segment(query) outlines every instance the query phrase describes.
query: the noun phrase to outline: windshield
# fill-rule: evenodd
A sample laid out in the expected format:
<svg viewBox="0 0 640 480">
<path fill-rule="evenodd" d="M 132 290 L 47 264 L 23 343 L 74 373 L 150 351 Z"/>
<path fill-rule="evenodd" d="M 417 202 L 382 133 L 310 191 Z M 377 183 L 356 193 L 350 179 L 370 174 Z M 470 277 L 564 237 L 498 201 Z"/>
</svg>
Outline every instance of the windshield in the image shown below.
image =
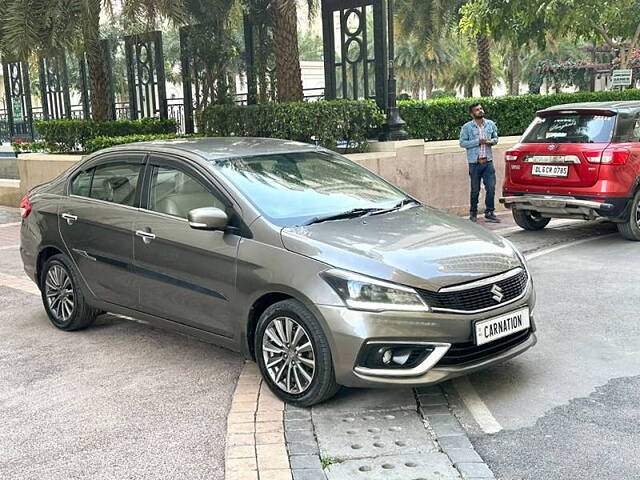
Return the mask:
<svg viewBox="0 0 640 480">
<path fill-rule="evenodd" d="M 294 152 L 292 153 L 236 158 L 211 163 L 213 167 L 238 189 L 262 214 L 275 224 L 282 226 L 303 225 L 323 217 L 328 217 L 359 209 L 390 209 L 408 197 L 399 190 L 381 179 L 366 169 L 342 157 L 324 152 Z"/>
<path fill-rule="evenodd" d="M 589 114 L 569 113 L 536 118 L 524 135 L 521 143 L 610 143 L 615 122 L 615 116 L 609 116 Z"/>
</svg>

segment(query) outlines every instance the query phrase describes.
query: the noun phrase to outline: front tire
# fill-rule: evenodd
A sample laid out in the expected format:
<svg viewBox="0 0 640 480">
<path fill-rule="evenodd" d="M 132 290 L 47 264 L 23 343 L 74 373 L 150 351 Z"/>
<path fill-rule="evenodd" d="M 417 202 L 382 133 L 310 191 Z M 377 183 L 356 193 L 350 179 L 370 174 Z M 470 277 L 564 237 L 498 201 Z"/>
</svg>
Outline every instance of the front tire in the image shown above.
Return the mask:
<svg viewBox="0 0 640 480">
<path fill-rule="evenodd" d="M 290 404 L 303 407 L 309 407 L 331 398 L 340 389 L 335 380 L 331 351 L 325 335 L 317 319 L 306 307 L 296 300 L 285 300 L 268 307 L 258 321 L 255 338 L 255 356 L 265 382 L 277 397 Z"/>
<path fill-rule="evenodd" d="M 617 223 L 618 230 L 623 237 L 629 240 L 636 241 L 640 241 L 640 190 L 635 195 L 632 201 L 632 205 L 629 217 L 625 223 Z"/>
<path fill-rule="evenodd" d="M 79 285 L 79 280 L 72 267 L 69 259 L 65 255 L 59 254 L 51 257 L 46 261 L 41 273 L 40 286 L 44 307 L 51 322 L 56 328 L 66 331 L 72 331 L 86 328 L 90 326 L 100 312 L 92 307 L 86 302 Z"/>
<path fill-rule="evenodd" d="M 531 231 L 535 231 L 544 229 L 548 224 L 550 222 L 550 218 L 546 218 L 541 216 L 540 215 L 530 211 L 512 209 L 512 213 L 515 221 L 518 226 L 525 230 Z"/>
</svg>

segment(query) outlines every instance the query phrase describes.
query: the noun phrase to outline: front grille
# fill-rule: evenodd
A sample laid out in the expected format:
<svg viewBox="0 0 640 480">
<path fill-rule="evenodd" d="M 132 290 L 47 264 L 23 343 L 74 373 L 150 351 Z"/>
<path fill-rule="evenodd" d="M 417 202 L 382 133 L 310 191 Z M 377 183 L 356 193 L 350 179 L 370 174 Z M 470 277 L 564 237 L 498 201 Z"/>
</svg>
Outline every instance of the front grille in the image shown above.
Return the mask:
<svg viewBox="0 0 640 480">
<path fill-rule="evenodd" d="M 522 295 L 526 288 L 528 279 L 527 273 L 523 268 L 519 273 L 509 278 L 492 283 L 465 290 L 446 292 L 435 292 L 424 290 L 418 290 L 419 294 L 430 307 L 436 311 L 445 309 L 463 312 L 471 312 L 485 309 L 496 308 L 517 298 Z M 498 302 L 494 297 L 493 286 L 498 286 L 501 291 L 502 297 Z"/>
<path fill-rule="evenodd" d="M 532 330 L 531 329 L 521 332 L 519 332 L 487 344 L 479 346 L 476 346 L 473 342 L 457 344 L 453 344 L 436 366 L 445 366 L 462 365 L 467 363 L 481 360 L 504 352 L 524 342 L 530 337 Z"/>
</svg>

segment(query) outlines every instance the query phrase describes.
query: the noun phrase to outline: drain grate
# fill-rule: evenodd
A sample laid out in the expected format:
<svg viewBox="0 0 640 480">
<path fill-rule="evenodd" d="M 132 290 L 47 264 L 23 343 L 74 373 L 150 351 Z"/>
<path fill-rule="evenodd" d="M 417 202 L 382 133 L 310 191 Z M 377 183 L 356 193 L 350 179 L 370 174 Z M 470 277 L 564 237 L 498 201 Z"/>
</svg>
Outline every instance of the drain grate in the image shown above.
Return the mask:
<svg viewBox="0 0 640 480">
<path fill-rule="evenodd" d="M 435 452 L 436 448 L 428 434 L 420 418 L 412 411 L 399 410 L 392 411 L 357 413 L 342 413 L 335 416 L 315 416 L 314 420 L 319 446 L 323 455 L 338 460 L 358 459 L 362 458 Z"/>
</svg>

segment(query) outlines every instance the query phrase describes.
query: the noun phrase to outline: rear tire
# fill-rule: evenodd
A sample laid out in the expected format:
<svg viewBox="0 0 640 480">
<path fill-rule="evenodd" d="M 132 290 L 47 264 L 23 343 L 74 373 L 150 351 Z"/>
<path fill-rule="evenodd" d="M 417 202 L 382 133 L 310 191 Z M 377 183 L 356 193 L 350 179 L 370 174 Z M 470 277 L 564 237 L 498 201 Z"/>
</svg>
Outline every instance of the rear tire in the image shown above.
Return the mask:
<svg viewBox="0 0 640 480">
<path fill-rule="evenodd" d="M 86 301 L 80 288 L 79 279 L 74 270 L 69 259 L 63 253 L 51 257 L 47 260 L 42 270 L 40 281 L 40 286 L 44 307 L 51 322 L 56 328 L 66 331 L 72 331 L 87 328 L 92 324 L 100 312 L 89 305 Z"/>
<path fill-rule="evenodd" d="M 290 404 L 302 407 L 309 407 L 333 397 L 340 387 L 336 382 L 330 347 L 318 320 L 304 305 L 294 299 L 279 302 L 267 308 L 258 321 L 255 338 L 255 357 L 265 382 L 277 397 Z"/>
<path fill-rule="evenodd" d="M 550 218 L 542 217 L 535 213 L 530 211 L 512 209 L 512 213 L 515 221 L 518 226 L 525 230 L 534 231 L 541 230 L 545 228 L 548 224 L 550 222 Z"/>
<path fill-rule="evenodd" d="M 629 217 L 625 223 L 617 223 L 618 230 L 623 237 L 629 240 L 636 241 L 640 241 L 640 191 L 638 191 L 633 198 Z"/>
</svg>

